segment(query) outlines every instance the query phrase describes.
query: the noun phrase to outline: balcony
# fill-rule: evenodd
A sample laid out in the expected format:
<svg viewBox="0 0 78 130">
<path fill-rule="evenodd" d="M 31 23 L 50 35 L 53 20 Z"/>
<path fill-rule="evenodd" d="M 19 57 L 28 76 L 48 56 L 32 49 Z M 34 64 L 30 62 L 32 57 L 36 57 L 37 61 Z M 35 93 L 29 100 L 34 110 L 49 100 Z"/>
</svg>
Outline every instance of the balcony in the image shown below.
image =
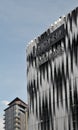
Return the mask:
<svg viewBox="0 0 78 130">
<path fill-rule="evenodd" d="M 16 114 L 14 114 L 14 118 L 16 118 L 20 119 L 20 115 Z"/>
<path fill-rule="evenodd" d="M 14 120 L 14 123 L 16 123 L 20 124 L 21 123 L 19 118 L 16 117 Z"/>
<path fill-rule="evenodd" d="M 14 124 L 14 128 L 16 128 L 20 129 L 20 124 L 16 123 Z"/>
</svg>

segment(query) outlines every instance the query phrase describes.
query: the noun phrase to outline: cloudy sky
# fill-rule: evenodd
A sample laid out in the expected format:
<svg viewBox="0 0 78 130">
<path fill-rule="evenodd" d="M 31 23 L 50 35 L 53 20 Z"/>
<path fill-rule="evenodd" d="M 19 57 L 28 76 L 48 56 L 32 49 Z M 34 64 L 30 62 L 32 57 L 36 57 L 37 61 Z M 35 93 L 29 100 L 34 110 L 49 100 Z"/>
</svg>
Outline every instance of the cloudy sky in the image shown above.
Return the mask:
<svg viewBox="0 0 78 130">
<path fill-rule="evenodd" d="M 7 107 L 6 105 L 16 97 L 18 97 L 27 102 L 26 83 L 26 46 L 29 41 L 35 37 L 36 37 L 46 30 L 49 26 L 61 16 L 65 14 L 66 14 L 73 9 L 78 6 L 78 0 L 0 0 L 0 130 L 3 130 L 3 114 L 4 114 L 3 110 Z"/>
</svg>

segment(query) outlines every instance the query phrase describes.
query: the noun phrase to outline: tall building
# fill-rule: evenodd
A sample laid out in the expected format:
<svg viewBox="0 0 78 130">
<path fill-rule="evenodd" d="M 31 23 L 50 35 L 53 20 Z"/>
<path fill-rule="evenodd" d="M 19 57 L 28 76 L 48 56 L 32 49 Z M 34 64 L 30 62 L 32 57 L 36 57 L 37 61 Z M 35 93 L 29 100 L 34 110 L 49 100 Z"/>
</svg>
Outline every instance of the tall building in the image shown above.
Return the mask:
<svg viewBox="0 0 78 130">
<path fill-rule="evenodd" d="M 4 110 L 5 112 L 5 119 L 4 117 L 5 123 L 5 130 L 28 130 L 27 127 L 28 124 L 27 121 L 28 105 L 21 100 L 22 99 L 17 98 L 16 97 L 13 101 L 8 104 L 10 106 Z"/>
<path fill-rule="evenodd" d="M 27 49 L 27 75 L 28 81 L 27 79 L 28 99 L 29 108 L 28 121 L 28 130 L 78 130 L 78 8 L 75 8 L 75 9 L 66 15 L 62 17 L 61 17 L 53 24 L 41 35 L 29 43 Z"/>
</svg>

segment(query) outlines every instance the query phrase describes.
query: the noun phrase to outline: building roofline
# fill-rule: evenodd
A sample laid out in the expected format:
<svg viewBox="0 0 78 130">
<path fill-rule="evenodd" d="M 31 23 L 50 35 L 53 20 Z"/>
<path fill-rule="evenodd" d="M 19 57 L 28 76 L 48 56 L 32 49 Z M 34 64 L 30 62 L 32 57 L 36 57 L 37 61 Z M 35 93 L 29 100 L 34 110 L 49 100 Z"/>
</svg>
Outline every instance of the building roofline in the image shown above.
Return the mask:
<svg viewBox="0 0 78 130">
<path fill-rule="evenodd" d="M 4 111 L 8 110 L 10 107 L 6 107 L 8 108 L 4 109 Z"/>
<path fill-rule="evenodd" d="M 4 111 L 5 111 L 10 108 L 12 104 L 15 105 L 16 104 L 13 104 L 15 101 L 19 101 L 23 103 L 25 106 L 26 107 L 28 107 L 28 105 L 19 98 L 17 97 L 9 103 L 8 106 Z M 20 105 L 22 104 L 17 104 Z"/>
<path fill-rule="evenodd" d="M 23 103 L 27 106 L 29 106 L 19 98 L 17 97 L 8 104 L 9 106 L 16 101 L 21 101 Z"/>
</svg>

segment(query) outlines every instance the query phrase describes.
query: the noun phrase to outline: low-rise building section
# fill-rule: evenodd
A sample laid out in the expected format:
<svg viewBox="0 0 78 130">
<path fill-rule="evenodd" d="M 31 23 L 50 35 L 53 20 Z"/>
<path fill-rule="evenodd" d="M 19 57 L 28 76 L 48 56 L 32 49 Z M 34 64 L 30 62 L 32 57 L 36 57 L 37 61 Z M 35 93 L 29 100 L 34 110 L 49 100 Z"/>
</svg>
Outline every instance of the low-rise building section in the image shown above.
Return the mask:
<svg viewBox="0 0 78 130">
<path fill-rule="evenodd" d="M 5 123 L 5 130 L 27 130 L 27 117 L 28 109 L 28 105 L 22 101 L 22 100 L 17 97 L 18 98 L 16 98 L 11 102 L 8 104 L 10 106 L 4 110 L 5 112 L 5 119 L 4 117 Z"/>
</svg>

